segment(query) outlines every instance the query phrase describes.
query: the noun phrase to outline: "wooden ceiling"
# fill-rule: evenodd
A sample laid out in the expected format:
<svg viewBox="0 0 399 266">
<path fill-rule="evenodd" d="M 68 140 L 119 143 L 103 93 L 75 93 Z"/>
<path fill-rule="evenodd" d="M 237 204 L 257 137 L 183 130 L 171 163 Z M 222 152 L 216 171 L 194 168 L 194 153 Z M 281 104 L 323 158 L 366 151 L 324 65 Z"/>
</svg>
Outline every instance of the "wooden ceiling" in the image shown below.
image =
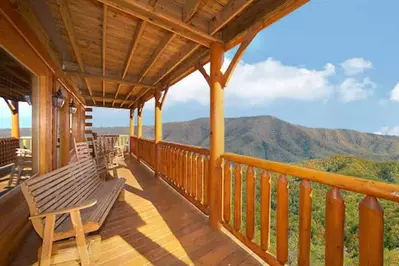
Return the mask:
<svg viewBox="0 0 399 266">
<path fill-rule="evenodd" d="M 100 106 L 120 108 L 131 108 L 139 99 L 146 101 L 153 97 L 155 90 L 162 90 L 180 80 L 195 70 L 198 64 L 202 65 L 209 61 L 209 45 L 214 42 L 223 43 L 227 50 L 240 43 L 247 32 L 256 27 L 261 30 L 304 4 L 309 0 L 139 0 L 49 0 L 45 1 L 21 0 L 19 11 L 26 14 L 28 8 L 34 11 L 49 41 L 51 52 L 59 60 L 64 72 L 71 77 L 89 106 Z"/>
<path fill-rule="evenodd" d="M 24 95 L 31 94 L 31 86 L 32 80 L 30 72 L 4 50 L 5 49 L 0 48 L 0 97 L 10 100 L 21 101 L 25 101 Z"/>
</svg>

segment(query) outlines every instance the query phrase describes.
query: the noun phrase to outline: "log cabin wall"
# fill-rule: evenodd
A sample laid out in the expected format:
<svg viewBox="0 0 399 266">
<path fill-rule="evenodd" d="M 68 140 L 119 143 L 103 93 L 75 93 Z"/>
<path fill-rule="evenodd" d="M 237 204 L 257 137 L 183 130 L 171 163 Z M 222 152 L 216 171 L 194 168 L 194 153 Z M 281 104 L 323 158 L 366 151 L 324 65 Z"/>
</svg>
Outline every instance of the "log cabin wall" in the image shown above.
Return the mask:
<svg viewBox="0 0 399 266">
<path fill-rule="evenodd" d="M 54 62 L 48 52 L 43 43 L 31 29 L 32 25 L 27 23 L 21 15 L 11 5 L 9 1 L 0 1 L 0 36 L 5 36 L 5 38 L 0 38 L 0 46 L 28 69 L 31 71 L 34 76 L 32 80 L 32 129 L 33 173 L 45 173 L 53 169 L 53 156 L 57 156 L 53 153 L 54 123 L 54 115 L 51 98 L 54 89 L 55 80 L 58 80 L 80 105 L 84 104 L 80 98 L 76 97 L 76 90 Z M 26 236 L 33 230 L 28 218 L 29 214 L 28 207 L 19 187 L 17 187 L 0 197 L 0 249 L 1 253 L 0 260 L 0 266 L 8 264 L 17 250 L 19 249 Z"/>
</svg>

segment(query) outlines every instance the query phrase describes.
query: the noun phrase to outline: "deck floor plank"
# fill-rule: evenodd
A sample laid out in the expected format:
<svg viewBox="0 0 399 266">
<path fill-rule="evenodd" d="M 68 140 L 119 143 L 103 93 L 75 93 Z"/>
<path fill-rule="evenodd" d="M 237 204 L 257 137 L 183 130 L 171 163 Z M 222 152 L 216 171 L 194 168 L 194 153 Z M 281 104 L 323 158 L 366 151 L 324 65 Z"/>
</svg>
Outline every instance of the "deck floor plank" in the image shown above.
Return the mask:
<svg viewBox="0 0 399 266">
<path fill-rule="evenodd" d="M 260 265 L 262 264 L 238 244 L 222 232 L 217 232 L 208 227 L 208 218 L 164 182 L 154 177 L 153 173 L 134 159 L 127 159 L 117 171 L 118 176 L 126 178 L 127 182 L 125 188 L 125 202 L 117 202 L 111 211 L 103 226 L 97 234 L 101 234 L 101 255 L 99 265 L 247 265 Z M 11 265 L 30 265 L 37 264 L 37 251 L 41 244 L 41 240 L 36 233 L 32 232 L 22 247 L 19 253 Z M 76 265 L 75 261 L 64 265 Z"/>
</svg>

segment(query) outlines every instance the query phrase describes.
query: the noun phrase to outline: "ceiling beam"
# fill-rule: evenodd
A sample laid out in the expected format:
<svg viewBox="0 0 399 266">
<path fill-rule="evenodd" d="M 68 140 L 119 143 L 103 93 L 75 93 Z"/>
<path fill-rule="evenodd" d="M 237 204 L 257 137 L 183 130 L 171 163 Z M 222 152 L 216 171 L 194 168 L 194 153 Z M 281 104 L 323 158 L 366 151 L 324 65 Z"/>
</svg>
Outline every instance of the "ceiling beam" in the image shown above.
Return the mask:
<svg viewBox="0 0 399 266">
<path fill-rule="evenodd" d="M 83 60 L 81 56 L 80 49 L 77 43 L 73 24 L 68 6 L 67 0 L 58 0 L 59 8 L 62 19 L 67 32 L 68 37 L 72 46 L 74 53 L 79 65 L 81 72 L 84 73 L 85 71 Z M 84 80 L 85 82 L 88 90 L 91 95 L 92 91 L 89 83 L 85 78 Z M 95 101 L 93 98 L 93 102 L 95 103 Z"/>
<path fill-rule="evenodd" d="M 232 0 L 221 10 L 219 14 L 214 17 L 217 22 L 208 25 L 210 35 L 214 35 L 230 21 L 247 7 L 256 0 Z M 155 80 L 155 84 L 159 82 L 178 66 L 186 59 L 199 49 L 201 45 L 189 43 L 182 50 L 173 57 L 165 67 L 161 70 L 159 76 Z"/>
<path fill-rule="evenodd" d="M 73 71 L 64 71 L 65 74 L 70 76 L 74 76 L 81 77 L 87 79 L 92 79 L 111 82 L 118 83 L 120 83 L 124 85 L 137 86 L 147 87 L 152 88 L 156 88 L 156 86 L 151 85 L 129 80 L 123 80 L 117 77 L 105 76 L 92 74 L 84 73 Z"/>
<path fill-rule="evenodd" d="M 125 78 L 129 68 L 132 58 L 137 47 L 140 39 L 144 31 L 144 30 L 146 23 L 145 21 L 139 21 L 136 27 L 135 33 L 134 33 L 132 41 L 131 46 L 130 52 L 129 52 L 127 60 L 126 59 L 124 70 L 122 75 L 122 79 L 124 79 Z M 115 99 L 118 95 L 121 87 L 121 84 L 118 84 L 118 86 L 117 90 L 115 94 Z M 115 102 L 116 101 L 112 102 L 112 106 L 114 106 Z"/>
<path fill-rule="evenodd" d="M 277 0 L 273 1 L 265 0 L 259 0 L 255 1 L 251 0 L 246 1 L 240 0 L 234 0 L 229 2 L 215 18 L 211 20 L 209 26 L 210 30 L 222 36 L 225 43 L 225 50 L 228 50 L 242 42 L 249 31 L 259 31 L 280 19 L 309 1 L 310 0 Z M 184 65 L 177 67 L 177 65 L 182 64 L 183 59 L 176 65 L 172 65 L 173 59 L 170 62 L 156 79 L 157 83 L 161 82 L 174 69 L 173 74 L 168 76 L 167 80 L 163 81 L 163 84 L 172 84 L 196 70 L 195 65 L 199 63 L 185 57 L 190 61 L 185 61 Z M 194 49 L 198 49 L 198 45 L 191 45 L 192 50 L 190 50 L 190 43 L 184 49 L 194 57 L 201 54 L 199 49 L 193 53 Z M 246 4 L 245 12 L 241 14 L 243 8 L 233 8 L 234 5 L 239 6 L 239 4 Z M 209 62 L 209 56 L 201 61 L 202 64 Z M 231 19 L 240 14 L 240 20 L 234 21 Z M 227 25 L 230 20 L 231 24 Z M 245 24 L 242 19 L 247 22 Z M 251 6 L 248 5 L 251 1 Z"/>
<path fill-rule="evenodd" d="M 102 102 L 102 101 L 106 102 L 105 101 L 111 102 L 112 101 L 119 101 L 117 102 L 125 101 L 129 104 L 135 100 L 136 99 L 129 100 L 125 100 L 125 98 L 123 97 L 119 97 L 116 99 L 112 96 L 114 95 L 105 94 L 105 97 L 101 95 L 103 94 L 101 93 L 92 95 L 86 94 L 82 94 L 82 96 L 88 100 L 92 99 L 90 98 L 92 97 L 96 99 L 96 101 Z"/>
<path fill-rule="evenodd" d="M 167 33 L 151 56 L 144 66 L 139 76 L 139 82 L 141 82 L 153 65 L 167 46 L 173 39 L 176 35 L 172 33 Z"/>
<path fill-rule="evenodd" d="M 179 35 L 194 42 L 209 48 L 212 42 L 221 42 L 221 40 L 207 33 L 184 22 L 179 18 L 174 17 L 167 14 L 161 9 L 157 9 L 154 7 L 147 4 L 143 4 L 137 1 L 119 0 L 97 0 L 99 1 L 121 11 L 141 19 L 147 22 Z"/>
<path fill-rule="evenodd" d="M 4 65 L 0 65 L 0 69 L 4 70 L 4 71 L 13 76 L 17 78 L 22 82 L 26 83 L 27 84 L 31 84 L 31 80 L 25 75 L 16 70 L 11 68 L 10 66 Z"/>
<path fill-rule="evenodd" d="M 233 21 L 222 30 L 222 34 L 226 50 L 231 49 L 242 42 L 249 31 L 253 31 L 255 26 L 258 32 L 279 20 L 308 2 L 310 0 L 276 0 L 272 1 L 266 0 L 259 0 L 249 7 L 240 17 L 240 21 Z"/>
<path fill-rule="evenodd" d="M 202 1 L 200 0 L 187 0 L 183 8 L 182 13 L 182 21 L 186 23 L 190 21 L 197 11 Z"/>
<path fill-rule="evenodd" d="M 103 7 L 103 18 L 102 37 L 102 75 L 105 76 L 106 76 L 106 46 L 107 30 L 107 26 L 108 6 L 104 4 Z M 105 82 L 106 81 L 102 80 L 102 85 L 103 97 L 105 97 Z M 105 101 L 103 101 L 103 106 L 105 103 Z"/>
</svg>

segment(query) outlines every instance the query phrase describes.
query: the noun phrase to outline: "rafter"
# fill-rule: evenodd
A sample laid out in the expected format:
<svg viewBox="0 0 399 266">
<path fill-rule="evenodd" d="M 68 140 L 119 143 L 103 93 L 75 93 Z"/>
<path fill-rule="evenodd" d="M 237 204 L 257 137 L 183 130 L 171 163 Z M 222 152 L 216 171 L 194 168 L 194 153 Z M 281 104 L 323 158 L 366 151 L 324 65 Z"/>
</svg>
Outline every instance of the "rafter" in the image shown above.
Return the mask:
<svg viewBox="0 0 399 266">
<path fill-rule="evenodd" d="M 182 18 L 183 22 L 189 22 L 196 12 L 202 1 L 200 0 L 187 0 L 183 8 L 182 13 Z"/>
<path fill-rule="evenodd" d="M 99 1 L 113 7 L 114 8 L 124 12 L 148 22 L 164 29 L 168 31 L 173 32 L 183 37 L 208 48 L 212 42 L 221 42 L 219 38 L 214 37 L 209 34 L 186 23 L 185 23 L 179 18 L 174 17 L 167 14 L 161 9 L 157 9 L 147 4 L 143 4 L 138 1 L 116 0 L 97 0 Z"/>
<path fill-rule="evenodd" d="M 102 101 L 106 102 L 104 101 L 124 101 L 124 98 L 119 98 L 115 99 L 113 96 L 109 97 L 97 96 L 86 95 L 88 94 L 82 96 L 85 97 L 83 98 L 90 100 L 92 98 L 93 98 L 100 102 Z M 127 100 L 126 102 L 130 104 L 131 102 L 132 104 L 133 100 Z"/>
<path fill-rule="evenodd" d="M 143 92 L 138 95 L 136 99 L 137 100 L 135 100 L 127 107 L 129 108 L 137 102 L 139 102 L 139 101 L 141 98 L 142 97 L 147 93 L 153 89 L 148 88 L 148 89 L 143 90 Z"/>
<path fill-rule="evenodd" d="M 140 39 L 144 31 L 144 30 L 146 23 L 145 21 L 139 21 L 136 27 L 135 33 L 134 33 L 132 41 L 131 48 L 129 52 L 127 60 L 126 59 L 124 70 L 122 75 L 122 79 L 124 79 L 126 77 L 132 58 L 137 47 Z M 115 99 L 118 95 L 121 87 L 121 82 L 118 86 L 117 90 L 115 94 Z M 115 100 L 112 104 L 113 107 L 115 102 Z"/>
<path fill-rule="evenodd" d="M 232 74 L 236 68 L 244 53 L 247 48 L 257 34 L 259 30 L 257 25 L 255 25 L 251 32 L 250 30 L 245 37 L 243 42 L 241 43 L 239 48 L 236 52 L 226 71 L 223 76 L 224 82 L 223 87 L 227 87 L 232 75 Z"/>
<path fill-rule="evenodd" d="M 232 19 L 236 16 L 245 8 L 251 4 L 256 0 L 232 0 L 226 5 L 214 19 L 210 21 L 209 28 L 210 35 L 214 35 L 222 28 Z M 190 43 L 185 46 L 180 53 L 177 54 L 173 57 L 155 80 L 156 81 L 154 85 L 159 82 L 172 71 L 191 55 L 201 47 L 197 44 L 192 44 Z M 216 20 L 216 22 L 212 23 L 213 20 Z"/>
<path fill-rule="evenodd" d="M 131 90 L 124 100 L 121 104 L 120 107 L 122 107 L 130 97 L 133 92 L 135 88 L 135 86 L 133 86 Z"/>
<path fill-rule="evenodd" d="M 81 72 L 84 73 L 85 69 L 82 57 L 81 56 L 80 49 L 77 43 L 76 36 L 75 38 L 75 33 L 68 6 L 67 0 L 58 0 L 59 7 L 62 19 L 68 35 L 70 41 L 76 58 L 78 62 Z M 84 80 L 85 82 L 87 87 L 90 94 L 92 94 L 92 91 L 89 83 L 85 78 Z M 93 102 L 95 103 L 95 101 L 93 98 Z"/>
<path fill-rule="evenodd" d="M 156 88 L 157 87 L 150 84 L 141 83 L 136 81 L 135 81 L 124 79 L 126 80 L 121 79 L 117 77 L 109 76 L 105 76 L 92 74 L 84 73 L 73 71 L 64 71 L 64 73 L 68 75 L 73 76 L 81 77 L 87 79 L 94 79 L 98 80 L 119 83 L 126 85 L 135 86 L 139 86 L 152 88 Z"/>
<path fill-rule="evenodd" d="M 107 26 L 108 6 L 104 4 L 103 7 L 103 21 L 102 40 L 102 75 L 105 76 L 106 76 L 106 46 L 107 30 Z M 106 81 L 102 80 L 102 85 L 103 97 L 105 97 L 105 82 Z M 105 105 L 105 101 L 103 101 L 103 105 Z"/>
</svg>

